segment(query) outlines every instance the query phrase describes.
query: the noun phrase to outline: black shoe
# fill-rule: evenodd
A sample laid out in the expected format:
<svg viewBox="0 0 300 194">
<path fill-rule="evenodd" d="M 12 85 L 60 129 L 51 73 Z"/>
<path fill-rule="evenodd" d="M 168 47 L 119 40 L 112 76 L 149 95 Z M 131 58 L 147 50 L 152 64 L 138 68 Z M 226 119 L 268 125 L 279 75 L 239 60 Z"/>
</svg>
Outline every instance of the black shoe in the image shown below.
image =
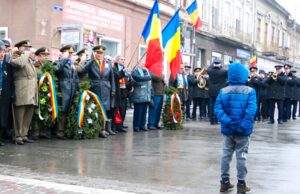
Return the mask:
<svg viewBox="0 0 300 194">
<path fill-rule="evenodd" d="M 289 122 L 287 120 L 283 120 L 283 122 Z"/>
<path fill-rule="evenodd" d="M 246 183 L 242 184 L 238 183 L 237 186 L 237 194 L 245 194 L 250 192 L 252 190 L 250 188 L 246 186 Z"/>
<path fill-rule="evenodd" d="M 23 139 L 23 142 L 26 143 L 34 143 L 35 141 L 31 139 Z"/>
<path fill-rule="evenodd" d="M 141 128 L 140 131 L 147 131 L 149 130 L 145 128 Z"/>
<path fill-rule="evenodd" d="M 99 134 L 99 137 L 103 138 L 107 138 L 109 136 L 107 136 L 105 131 L 101 131 Z"/>
<path fill-rule="evenodd" d="M 127 129 L 129 127 L 127 126 L 122 125 L 124 126 L 121 127 Z"/>
<path fill-rule="evenodd" d="M 161 130 L 161 127 L 160 126 L 156 126 L 154 127 L 158 130 Z"/>
<path fill-rule="evenodd" d="M 118 132 L 121 132 L 126 133 L 128 131 L 123 128 L 118 128 Z"/>
<path fill-rule="evenodd" d="M 274 121 L 271 120 L 267 123 L 270 124 L 274 124 Z"/>
<path fill-rule="evenodd" d="M 148 126 L 148 130 L 155 130 L 158 129 L 153 126 Z"/>
<path fill-rule="evenodd" d="M 24 145 L 24 142 L 21 140 L 15 140 L 15 144 L 18 145 Z"/>
<path fill-rule="evenodd" d="M 234 187 L 234 185 L 229 182 L 229 181 L 225 183 L 224 184 L 221 180 L 220 192 L 226 192 L 232 190 Z"/>
<path fill-rule="evenodd" d="M 1 140 L 0 142 L 0 146 L 4 146 L 5 145 Z"/>
<path fill-rule="evenodd" d="M 297 118 L 295 117 L 292 118 L 293 120 L 297 120 Z"/>
<path fill-rule="evenodd" d="M 196 116 L 192 116 L 191 119 L 195 120 L 196 118 Z"/>
<path fill-rule="evenodd" d="M 283 121 L 279 120 L 278 123 L 279 124 L 283 124 Z"/>
<path fill-rule="evenodd" d="M 107 131 L 109 134 L 110 135 L 116 135 L 116 133 L 110 129 L 108 127 Z"/>
<path fill-rule="evenodd" d="M 56 138 L 61 140 L 65 140 L 68 139 L 64 136 L 56 136 Z"/>
<path fill-rule="evenodd" d="M 189 121 L 190 121 L 190 118 L 188 117 L 184 120 Z"/>
<path fill-rule="evenodd" d="M 134 132 L 139 132 L 140 130 L 136 128 L 135 130 L 134 128 Z"/>
</svg>

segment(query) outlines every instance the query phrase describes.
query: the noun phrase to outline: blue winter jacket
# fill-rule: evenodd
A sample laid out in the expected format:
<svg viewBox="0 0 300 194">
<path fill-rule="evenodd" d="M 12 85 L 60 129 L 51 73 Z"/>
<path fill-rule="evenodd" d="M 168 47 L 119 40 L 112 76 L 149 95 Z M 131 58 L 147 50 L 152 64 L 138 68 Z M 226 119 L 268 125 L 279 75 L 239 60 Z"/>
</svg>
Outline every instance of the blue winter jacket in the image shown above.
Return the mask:
<svg viewBox="0 0 300 194">
<path fill-rule="evenodd" d="M 228 76 L 228 86 L 220 90 L 217 98 L 215 103 L 214 110 L 216 116 L 221 123 L 221 130 L 222 134 L 227 135 L 235 135 L 248 136 L 252 134 L 253 128 L 254 119 L 256 112 L 257 108 L 256 97 L 256 93 L 254 89 L 250 87 L 246 86 L 246 84 L 248 77 L 248 72 L 246 68 L 240 63 L 236 62 L 229 65 Z"/>
</svg>

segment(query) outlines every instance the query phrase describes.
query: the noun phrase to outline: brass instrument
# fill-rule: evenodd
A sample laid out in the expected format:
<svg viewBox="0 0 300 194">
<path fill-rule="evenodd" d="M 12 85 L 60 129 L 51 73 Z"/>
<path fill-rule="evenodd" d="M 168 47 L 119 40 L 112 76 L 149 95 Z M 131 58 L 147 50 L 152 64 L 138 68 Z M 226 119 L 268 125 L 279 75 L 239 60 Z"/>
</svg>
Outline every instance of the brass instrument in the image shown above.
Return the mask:
<svg viewBox="0 0 300 194">
<path fill-rule="evenodd" d="M 277 76 L 278 77 L 276 73 L 273 73 L 271 76 L 271 77 L 273 80 L 277 80 Z"/>
<path fill-rule="evenodd" d="M 198 82 L 197 86 L 202 89 L 206 87 L 206 83 L 207 84 L 205 79 L 203 77 L 203 75 L 202 75 L 205 70 L 206 69 L 202 69 L 198 74 L 197 72 L 198 76 L 197 74 L 196 78 L 198 81 Z"/>
<path fill-rule="evenodd" d="M 248 75 L 248 83 L 252 78 L 251 74 L 249 77 Z"/>
</svg>

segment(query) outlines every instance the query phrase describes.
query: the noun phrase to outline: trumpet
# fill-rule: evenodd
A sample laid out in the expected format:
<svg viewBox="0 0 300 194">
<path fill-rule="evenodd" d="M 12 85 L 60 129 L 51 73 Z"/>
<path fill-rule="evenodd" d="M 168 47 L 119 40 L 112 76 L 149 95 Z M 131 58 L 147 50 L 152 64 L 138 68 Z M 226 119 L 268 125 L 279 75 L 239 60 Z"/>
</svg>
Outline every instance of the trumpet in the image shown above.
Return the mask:
<svg viewBox="0 0 300 194">
<path fill-rule="evenodd" d="M 278 77 L 276 73 L 273 73 L 271 76 L 273 80 L 277 80 L 277 76 Z"/>
<path fill-rule="evenodd" d="M 252 78 L 251 74 L 249 77 L 248 75 L 248 83 Z"/>
</svg>

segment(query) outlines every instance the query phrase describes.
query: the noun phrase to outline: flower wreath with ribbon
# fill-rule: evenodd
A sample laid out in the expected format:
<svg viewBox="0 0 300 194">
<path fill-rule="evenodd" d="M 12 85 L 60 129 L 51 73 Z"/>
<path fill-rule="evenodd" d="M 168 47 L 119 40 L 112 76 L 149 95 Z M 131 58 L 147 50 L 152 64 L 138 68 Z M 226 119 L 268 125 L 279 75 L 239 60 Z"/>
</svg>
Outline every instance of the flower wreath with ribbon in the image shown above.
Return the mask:
<svg viewBox="0 0 300 194">
<path fill-rule="evenodd" d="M 180 98 L 177 93 L 175 93 L 171 95 L 171 106 L 170 111 L 173 117 L 173 120 L 175 124 L 181 124 L 183 121 L 182 113 L 181 102 Z M 175 110 L 177 110 L 180 112 L 175 112 Z"/>
</svg>

